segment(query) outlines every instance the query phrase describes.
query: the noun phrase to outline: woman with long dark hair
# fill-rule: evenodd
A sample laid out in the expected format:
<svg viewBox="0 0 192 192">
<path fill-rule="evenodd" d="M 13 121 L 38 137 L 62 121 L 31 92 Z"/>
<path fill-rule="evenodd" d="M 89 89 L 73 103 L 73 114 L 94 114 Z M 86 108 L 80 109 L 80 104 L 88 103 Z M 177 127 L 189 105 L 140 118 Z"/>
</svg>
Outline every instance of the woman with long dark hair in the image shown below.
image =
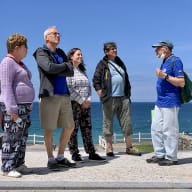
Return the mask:
<svg viewBox="0 0 192 192">
<path fill-rule="evenodd" d="M 75 124 L 75 128 L 70 138 L 69 144 L 68 142 L 70 152 L 72 155 L 72 159 L 77 162 L 81 162 L 83 161 L 80 154 L 79 155 L 78 142 L 77 134 L 78 132 L 78 127 L 80 127 L 82 137 L 85 150 L 89 155 L 88 159 L 90 160 L 97 161 L 105 161 L 105 159 L 101 157 L 96 153 L 95 154 L 95 150 L 92 138 L 92 134 L 91 129 L 92 129 L 91 120 L 91 110 L 90 106 L 91 98 L 91 86 L 85 71 L 86 71 L 85 66 L 83 63 L 83 59 L 81 50 L 78 48 L 72 48 L 68 53 L 68 59 L 73 66 L 74 70 L 74 76 L 72 77 L 67 77 L 67 83 L 70 94 L 72 104 L 73 114 Z"/>
</svg>

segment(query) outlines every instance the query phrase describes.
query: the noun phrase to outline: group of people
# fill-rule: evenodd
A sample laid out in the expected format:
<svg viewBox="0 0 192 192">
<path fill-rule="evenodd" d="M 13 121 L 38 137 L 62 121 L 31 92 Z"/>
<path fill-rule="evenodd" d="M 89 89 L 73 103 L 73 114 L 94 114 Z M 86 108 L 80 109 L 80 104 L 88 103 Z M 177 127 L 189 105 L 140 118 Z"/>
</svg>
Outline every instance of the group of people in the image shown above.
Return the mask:
<svg viewBox="0 0 192 192">
<path fill-rule="evenodd" d="M 80 128 L 84 146 L 85 152 L 89 154 L 88 159 L 91 161 L 106 161 L 106 159 L 97 154 L 93 143 L 92 134 L 91 111 L 91 86 L 86 73 L 86 68 L 84 64 L 81 49 L 77 48 L 72 48 L 66 56 L 64 51 L 57 47 L 60 42 L 60 34 L 56 27 L 50 27 L 44 31 L 45 45 L 36 50 L 33 55 L 36 61 L 40 77 L 39 100 L 40 128 L 44 129 L 44 139 L 48 157 L 47 167 L 51 170 L 59 170 L 63 167 L 76 167 L 76 162 L 82 162 L 83 159 L 78 148 L 78 141 L 77 136 L 79 127 Z M 8 53 L 3 59 L 0 65 L 0 80 L 1 84 L 0 107 L 2 115 L 1 123 L 4 131 L 2 143 L 2 171 L 4 176 L 15 177 L 20 177 L 24 174 L 30 171 L 25 164 L 25 159 L 26 143 L 28 135 L 28 129 L 31 123 L 30 118 L 35 92 L 31 80 L 31 73 L 22 61 L 27 54 L 27 41 L 26 37 L 20 34 L 13 34 L 7 40 L 7 49 Z M 161 68 L 156 70 L 156 74 L 158 78 L 157 85 L 157 101 L 155 107 L 155 115 L 151 126 L 152 138 L 155 154 L 156 155 L 146 161 L 149 163 L 159 163 L 159 165 L 172 165 L 177 163 L 178 127 L 178 113 L 180 104 L 179 93 L 179 87 L 184 87 L 183 69 L 183 65 L 180 59 L 172 54 L 173 43 L 166 41 L 162 41 L 155 45 L 157 56 L 163 60 Z M 114 115 L 117 115 L 122 132 L 125 138 L 125 152 L 129 155 L 141 155 L 137 148 L 132 146 L 131 136 L 133 132 L 130 107 L 131 99 L 131 87 L 125 64 L 117 55 L 117 46 L 115 42 L 109 42 L 104 44 L 103 50 L 105 55 L 99 62 L 96 67 L 93 77 L 93 85 L 101 101 L 103 110 L 103 134 L 106 140 L 106 156 L 113 157 L 114 155 L 112 140 L 113 132 L 113 121 Z M 53 131 L 57 128 L 62 128 L 59 143 L 57 156 L 55 157 L 53 151 Z M 64 155 L 65 149 L 68 144 L 73 162 L 68 160 Z M 173 60 L 174 66 L 169 65 Z"/>
</svg>

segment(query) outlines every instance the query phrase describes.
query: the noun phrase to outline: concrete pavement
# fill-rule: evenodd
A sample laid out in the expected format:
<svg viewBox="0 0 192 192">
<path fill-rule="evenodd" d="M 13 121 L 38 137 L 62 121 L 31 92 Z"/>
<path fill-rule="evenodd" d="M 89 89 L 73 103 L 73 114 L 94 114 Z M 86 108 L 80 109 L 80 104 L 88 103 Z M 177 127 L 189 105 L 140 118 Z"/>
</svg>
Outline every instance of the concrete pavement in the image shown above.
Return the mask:
<svg viewBox="0 0 192 192">
<path fill-rule="evenodd" d="M 145 153 L 141 156 L 134 156 L 126 155 L 123 148 L 115 148 L 115 157 L 111 158 L 107 157 L 107 162 L 100 163 L 88 161 L 88 157 L 82 149 L 81 154 L 85 162 L 78 164 L 78 168 L 64 168 L 60 171 L 56 172 L 51 171 L 46 167 L 47 161 L 47 155 L 44 146 L 40 145 L 27 147 L 26 158 L 26 164 L 33 172 L 28 175 L 24 175 L 20 178 L 11 178 L 0 175 L 0 191 L 42 191 L 116 191 L 154 191 L 192 191 L 192 153 L 189 151 L 180 151 L 178 155 L 180 164 L 168 167 L 162 167 L 156 164 L 147 164 L 145 160 L 155 154 L 152 153 Z M 97 148 L 99 154 L 105 157 L 105 151 L 100 148 Z M 64 156 L 71 160 L 71 156 L 67 150 Z M 55 156 L 57 153 L 57 148 L 55 152 Z"/>
</svg>

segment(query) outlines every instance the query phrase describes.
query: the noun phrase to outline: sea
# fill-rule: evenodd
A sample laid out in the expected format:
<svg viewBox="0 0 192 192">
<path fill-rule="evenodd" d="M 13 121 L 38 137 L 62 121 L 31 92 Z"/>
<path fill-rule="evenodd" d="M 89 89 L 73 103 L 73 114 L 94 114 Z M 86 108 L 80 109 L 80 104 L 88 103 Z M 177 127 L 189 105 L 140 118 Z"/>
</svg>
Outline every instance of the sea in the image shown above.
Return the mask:
<svg viewBox="0 0 192 192">
<path fill-rule="evenodd" d="M 155 103 L 151 102 L 132 102 L 131 105 L 131 112 L 133 129 L 134 133 L 150 133 L 151 119 L 151 112 L 154 108 Z M 98 102 L 92 102 L 91 106 L 92 130 L 93 140 L 94 144 L 98 144 L 99 142 L 99 135 L 102 135 L 102 105 Z M 180 128 L 179 132 L 192 133 L 192 103 L 182 104 L 179 113 L 179 122 Z M 43 136 L 44 132 L 40 127 L 39 114 L 39 104 L 38 102 L 34 102 L 32 111 L 31 116 L 32 125 L 29 129 L 29 135 L 33 135 L 34 134 Z M 53 136 L 54 144 L 58 145 L 59 141 L 59 137 L 62 129 L 58 128 L 53 132 Z M 119 123 L 116 117 L 114 117 L 114 122 L 113 127 L 114 133 L 119 134 L 121 134 L 121 130 L 119 124 Z M 78 142 L 80 147 L 83 146 L 82 141 L 80 129 L 79 128 L 78 137 Z"/>
</svg>

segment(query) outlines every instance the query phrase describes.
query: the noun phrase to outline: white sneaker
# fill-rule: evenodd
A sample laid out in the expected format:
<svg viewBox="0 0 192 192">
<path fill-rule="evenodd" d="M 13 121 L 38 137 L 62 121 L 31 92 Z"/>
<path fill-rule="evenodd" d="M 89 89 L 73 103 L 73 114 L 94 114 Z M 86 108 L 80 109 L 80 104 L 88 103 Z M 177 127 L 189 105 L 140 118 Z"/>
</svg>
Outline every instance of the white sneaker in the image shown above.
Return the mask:
<svg viewBox="0 0 192 192">
<path fill-rule="evenodd" d="M 16 168 L 16 172 L 17 171 L 23 174 L 28 174 L 33 172 L 33 170 L 29 168 L 24 164 L 22 164 L 22 165 Z"/>
<path fill-rule="evenodd" d="M 3 175 L 3 176 L 14 177 L 12 178 L 17 178 L 22 176 L 22 174 L 15 170 L 12 170 L 8 172 L 4 172 Z"/>
</svg>

